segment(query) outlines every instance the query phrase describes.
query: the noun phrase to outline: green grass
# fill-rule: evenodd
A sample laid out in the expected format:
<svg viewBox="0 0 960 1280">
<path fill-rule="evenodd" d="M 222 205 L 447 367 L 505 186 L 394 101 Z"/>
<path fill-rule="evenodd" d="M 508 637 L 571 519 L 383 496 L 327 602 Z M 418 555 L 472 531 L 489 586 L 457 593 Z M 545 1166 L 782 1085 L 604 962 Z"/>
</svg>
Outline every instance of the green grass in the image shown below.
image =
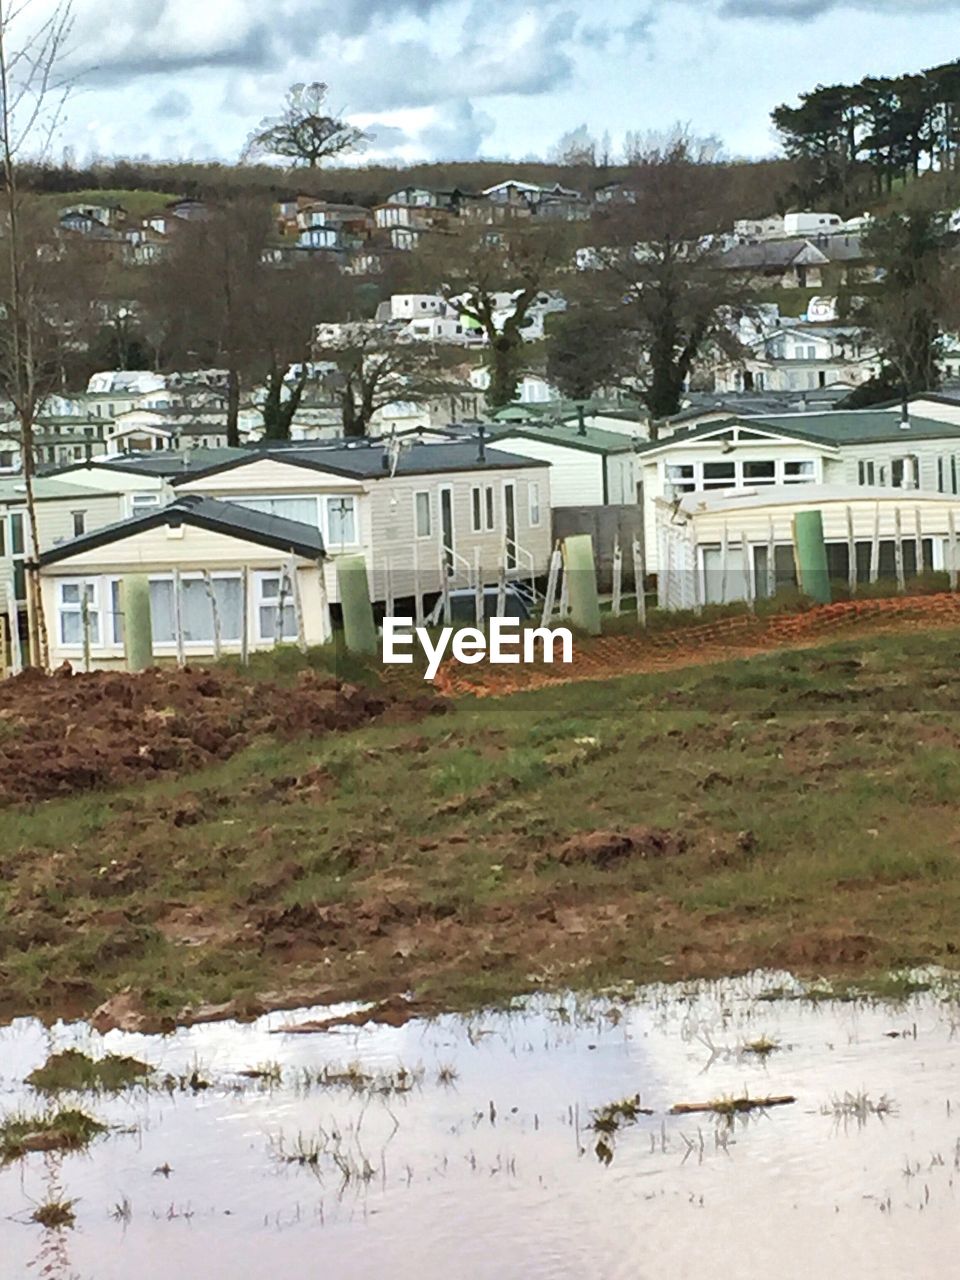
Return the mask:
<svg viewBox="0 0 960 1280">
<path fill-rule="evenodd" d="M 153 1071 L 149 1065 L 129 1056 L 110 1054 L 96 1060 L 78 1050 L 68 1049 L 51 1055 L 41 1067 L 37 1068 L 26 1077 L 26 1083 L 41 1092 L 50 1093 L 69 1091 L 116 1092 L 145 1081 Z"/>
<path fill-rule="evenodd" d="M 127 210 L 128 221 L 133 221 L 160 210 L 168 202 L 178 198 L 177 194 L 139 190 L 117 189 L 94 189 L 51 194 L 43 198 L 57 209 L 75 205 L 98 205 L 106 203 L 119 203 Z"/>
<path fill-rule="evenodd" d="M 84 1112 L 76 1109 L 62 1109 L 37 1115 L 15 1114 L 0 1119 L 0 1164 L 20 1158 L 32 1151 L 45 1151 L 49 1150 L 70 1151 L 83 1149 L 98 1136 L 106 1131 L 106 1126 Z"/>
<path fill-rule="evenodd" d="M 0 829 L 0 972 L 4 1012 L 85 1012 L 124 987 L 133 987 L 146 1012 L 174 1019 L 186 1005 L 235 1000 L 240 1013 L 255 1009 L 259 993 L 375 997 L 406 989 L 443 1007 L 469 1008 L 536 987 L 595 987 L 611 981 L 713 976 L 767 965 L 899 994 L 914 966 L 956 963 L 960 922 L 960 683 L 956 678 L 957 630 L 880 636 L 665 674 L 557 686 L 500 700 L 460 701 L 444 716 L 293 743 L 264 742 L 200 775 L 5 812 Z M 585 834 L 640 828 L 667 830 L 676 853 L 596 861 L 559 852 Z M 180 827 L 171 820 L 183 803 L 199 804 L 201 821 Z"/>
</svg>

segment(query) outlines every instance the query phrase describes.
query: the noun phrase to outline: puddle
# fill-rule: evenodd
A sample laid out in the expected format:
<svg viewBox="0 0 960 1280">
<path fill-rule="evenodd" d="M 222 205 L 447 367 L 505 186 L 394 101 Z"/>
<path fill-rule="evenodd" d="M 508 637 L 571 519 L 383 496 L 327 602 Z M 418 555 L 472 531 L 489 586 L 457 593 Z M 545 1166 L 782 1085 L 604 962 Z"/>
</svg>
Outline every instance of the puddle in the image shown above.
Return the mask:
<svg viewBox="0 0 960 1280">
<path fill-rule="evenodd" d="M 896 1006 L 755 999 L 786 980 L 781 974 L 754 977 L 688 988 L 644 988 L 629 999 L 537 998 L 513 1012 L 385 1026 L 349 1027 L 301 1037 L 275 1034 L 285 1024 L 339 1012 L 328 1008 L 271 1014 L 252 1024 L 207 1024 L 155 1037 L 20 1020 L 0 1031 L 0 1114 L 42 1110 L 45 1101 L 21 1082 L 53 1052 L 70 1047 L 132 1055 L 177 1078 L 193 1074 L 209 1088 L 133 1089 L 115 1096 L 62 1095 L 59 1104 L 82 1107 L 115 1129 L 80 1153 L 35 1152 L 0 1169 L 0 1276 L 120 1280 L 202 1275 L 259 1280 L 275 1271 L 340 1280 L 388 1275 L 394 1280 L 468 1278 L 761 1276 L 774 1269 L 779 1280 L 838 1273 L 873 1279 L 951 1273 L 960 1243 L 960 1009 L 928 993 Z M 796 1097 L 795 1102 L 727 1119 L 706 1113 L 669 1115 L 672 1106 L 741 1097 Z M 52 1230 L 28 1221 L 34 1207 L 57 1197 L 76 1200 L 74 1229 Z M 268 1077 L 257 1081 L 237 1074 L 269 1063 Z M 591 1128 L 591 1112 L 605 1108 L 603 1133 Z"/>
</svg>

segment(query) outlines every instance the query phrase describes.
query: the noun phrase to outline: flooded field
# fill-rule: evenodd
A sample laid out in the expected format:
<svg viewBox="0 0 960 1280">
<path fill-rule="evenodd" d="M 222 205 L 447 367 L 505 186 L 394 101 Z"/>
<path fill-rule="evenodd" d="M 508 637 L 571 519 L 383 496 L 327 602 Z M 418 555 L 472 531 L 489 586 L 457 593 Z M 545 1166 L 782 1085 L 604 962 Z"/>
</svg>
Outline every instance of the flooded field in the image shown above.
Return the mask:
<svg viewBox="0 0 960 1280">
<path fill-rule="evenodd" d="M 796 999 L 797 987 L 781 974 L 686 988 L 650 988 L 588 1001 L 542 997 L 509 1012 L 382 1026 L 342 1026 L 309 1035 L 284 1034 L 281 1027 L 345 1011 L 318 1009 L 268 1015 L 249 1025 L 208 1023 L 159 1038 L 21 1020 L 0 1031 L 0 1125 L 29 1137 L 0 1167 L 0 1276 L 5 1280 L 34 1276 L 104 1280 L 207 1276 L 256 1280 L 274 1274 L 352 1278 L 683 1277 L 776 1275 L 781 1280 L 829 1274 L 875 1278 L 950 1275 L 960 1246 L 960 1006 L 931 990 L 892 1005 Z M 25 1078 L 66 1049 L 132 1057 L 153 1069 L 139 1084 L 55 1092 L 56 1072 Z M 78 1110 L 107 1127 L 72 1151 L 44 1150 L 37 1117 Z"/>
</svg>

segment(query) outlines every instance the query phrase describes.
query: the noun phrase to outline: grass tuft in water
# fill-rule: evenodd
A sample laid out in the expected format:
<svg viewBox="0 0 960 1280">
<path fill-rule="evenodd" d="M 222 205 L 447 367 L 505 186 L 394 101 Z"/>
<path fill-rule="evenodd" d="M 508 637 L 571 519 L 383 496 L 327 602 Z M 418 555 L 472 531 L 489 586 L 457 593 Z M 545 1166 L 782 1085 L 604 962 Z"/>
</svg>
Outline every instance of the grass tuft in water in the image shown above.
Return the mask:
<svg viewBox="0 0 960 1280">
<path fill-rule="evenodd" d="M 653 1110 L 640 1106 L 640 1094 L 609 1103 L 591 1111 L 592 1120 L 591 1127 L 599 1133 L 612 1134 L 625 1124 L 633 1124 L 640 1115 L 653 1115 Z"/>
<path fill-rule="evenodd" d="M 93 1139 L 106 1131 L 107 1126 L 79 1109 L 62 1109 L 37 1115 L 16 1114 L 5 1117 L 0 1123 L 0 1163 L 18 1159 L 33 1151 L 78 1150 L 87 1146 Z"/>
<path fill-rule="evenodd" d="M 74 1207 L 77 1203 L 77 1199 L 56 1199 L 39 1205 L 35 1208 L 30 1216 L 30 1220 L 48 1229 L 57 1229 L 72 1228 L 75 1224 L 76 1217 Z"/>
<path fill-rule="evenodd" d="M 780 1042 L 764 1035 L 743 1045 L 743 1052 L 764 1059 L 781 1048 Z"/>
<path fill-rule="evenodd" d="M 99 1059 L 93 1059 L 79 1050 L 69 1049 L 51 1055 L 42 1066 L 36 1069 L 26 1077 L 25 1083 L 41 1092 L 52 1093 L 63 1091 L 115 1092 L 144 1082 L 154 1070 L 149 1065 L 133 1057 L 111 1054 Z"/>
</svg>

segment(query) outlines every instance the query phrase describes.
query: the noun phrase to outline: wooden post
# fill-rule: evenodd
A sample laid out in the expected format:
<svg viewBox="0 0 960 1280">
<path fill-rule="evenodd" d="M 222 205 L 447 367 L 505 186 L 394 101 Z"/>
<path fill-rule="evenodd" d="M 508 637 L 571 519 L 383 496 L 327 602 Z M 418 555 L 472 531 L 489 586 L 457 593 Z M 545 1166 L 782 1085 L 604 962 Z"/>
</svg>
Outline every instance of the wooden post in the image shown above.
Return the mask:
<svg viewBox="0 0 960 1280">
<path fill-rule="evenodd" d="M 206 591 L 211 607 L 213 634 L 213 653 L 214 659 L 219 661 L 222 655 L 222 633 L 220 616 L 211 574 L 208 570 L 203 570 L 203 578 Z"/>
<path fill-rule="evenodd" d="M 952 508 L 948 513 L 948 525 L 949 555 L 948 562 L 950 591 L 954 592 L 957 590 L 958 572 L 957 539 L 956 520 L 955 512 Z"/>
<path fill-rule="evenodd" d="M 83 663 L 84 671 L 89 673 L 91 669 L 91 646 L 90 623 L 90 613 L 87 583 L 81 582 L 81 606 L 80 610 L 81 618 L 83 654 Z"/>
<path fill-rule="evenodd" d="M 855 596 L 857 592 L 857 567 L 855 533 L 852 507 L 848 504 L 846 508 L 848 555 L 848 583 L 851 596 Z"/>
<path fill-rule="evenodd" d="M 392 558 L 388 552 L 385 559 L 385 606 L 386 616 L 391 617 L 395 616 L 395 606 L 392 567 Z"/>
<path fill-rule="evenodd" d="M 496 616 L 501 617 L 505 616 L 506 604 L 506 594 L 507 572 L 505 563 L 501 563 L 498 572 L 496 606 Z M 566 581 L 566 575 L 564 575 L 564 581 Z"/>
<path fill-rule="evenodd" d="M 748 541 L 746 531 L 742 530 L 740 534 L 742 555 L 743 570 L 749 607 L 752 612 L 756 612 L 756 595 L 753 568 L 750 562 L 750 545 Z"/>
<path fill-rule="evenodd" d="M 633 538 L 632 553 L 636 599 L 636 610 L 639 623 L 643 628 L 647 625 L 647 618 L 645 584 L 645 567 L 642 546 L 639 539 Z"/>
<path fill-rule="evenodd" d="M 559 543 L 557 543 L 552 553 L 550 563 L 541 619 L 541 626 L 548 626 L 552 617 L 556 602 L 557 586 L 562 568 L 562 555 Z"/>
<path fill-rule="evenodd" d="M 622 552 L 618 535 L 615 541 L 613 556 L 612 575 L 612 590 L 611 617 L 619 617 L 621 610 L 622 580 Z"/>
<path fill-rule="evenodd" d="M 281 566 L 279 573 L 278 588 L 274 636 L 274 648 L 281 644 L 283 636 L 283 617 L 286 599 L 286 573 L 285 566 Z"/>
<path fill-rule="evenodd" d="M 768 524 L 766 579 L 766 588 L 767 596 L 772 600 L 776 595 L 776 548 L 774 524 L 772 517 Z"/>
<path fill-rule="evenodd" d="M 420 574 L 419 551 L 415 541 L 413 547 L 413 582 L 414 604 L 415 626 L 422 627 L 424 622 L 423 599 Z"/>
<path fill-rule="evenodd" d="M 242 621 L 241 632 L 241 661 L 243 665 L 247 665 L 249 661 L 249 631 L 250 593 L 249 566 L 243 565 L 241 580 L 241 593 L 242 597 L 241 608 Z"/>
<path fill-rule="evenodd" d="M 880 505 L 877 501 L 875 508 L 873 530 L 871 545 L 870 566 L 869 579 L 871 584 L 876 583 L 879 579 L 880 545 Z"/>
<path fill-rule="evenodd" d="M 559 606 L 558 614 L 562 618 L 567 616 L 569 607 L 568 602 L 568 576 L 564 568 L 562 573 Z"/>
<path fill-rule="evenodd" d="M 185 649 L 182 618 L 181 576 L 179 568 L 173 571 L 174 619 L 177 665 L 182 668 L 185 664 Z"/>
<path fill-rule="evenodd" d="M 901 513 L 900 506 L 895 505 L 895 561 L 897 585 L 900 593 L 905 592 L 906 585 L 904 568 Z"/>
<path fill-rule="evenodd" d="M 440 568 L 442 611 L 443 624 L 449 627 L 451 620 L 451 605 L 449 591 L 449 575 L 444 551 L 441 547 L 439 564 Z"/>
<path fill-rule="evenodd" d="M 917 577 L 921 577 L 924 571 L 922 528 L 922 519 L 920 507 L 914 508 L 915 528 L 915 544 L 916 548 L 915 555 Z"/>
<path fill-rule="evenodd" d="M 721 583 L 720 604 L 727 604 L 727 585 L 729 550 L 729 541 L 728 522 L 724 520 L 723 527 L 721 549 Z"/>
<path fill-rule="evenodd" d="M 9 632 L 10 652 L 10 669 L 12 674 L 17 675 L 23 670 L 23 659 L 15 592 L 14 580 L 12 574 L 7 582 L 6 595 L 6 609 Z"/>
<path fill-rule="evenodd" d="M 294 609 L 297 634 L 297 645 L 300 652 L 305 653 L 307 649 L 305 626 L 299 580 L 295 560 L 292 555 L 285 568 L 285 572 L 289 581 L 291 598 Z"/>
<path fill-rule="evenodd" d="M 475 623 L 478 628 L 482 628 L 485 620 L 484 599 L 484 592 L 481 565 L 481 555 L 479 547 L 474 547 L 474 582 L 475 604 Z"/>
</svg>

